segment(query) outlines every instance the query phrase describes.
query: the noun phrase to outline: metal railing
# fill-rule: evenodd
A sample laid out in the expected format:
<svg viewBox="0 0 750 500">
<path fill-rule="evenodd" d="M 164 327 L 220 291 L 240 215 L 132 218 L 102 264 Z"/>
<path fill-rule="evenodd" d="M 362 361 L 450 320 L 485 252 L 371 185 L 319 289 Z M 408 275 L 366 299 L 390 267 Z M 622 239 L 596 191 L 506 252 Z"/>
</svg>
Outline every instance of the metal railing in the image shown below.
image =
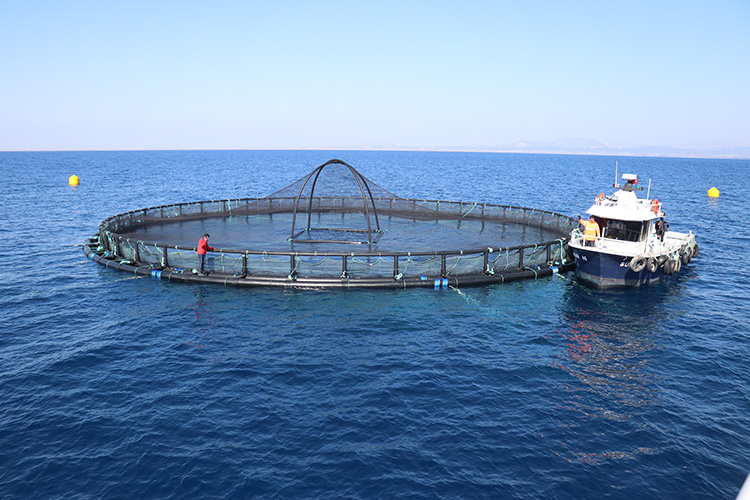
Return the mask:
<svg viewBox="0 0 750 500">
<path fill-rule="evenodd" d="M 565 236 L 577 221 L 562 214 L 523 207 L 448 201 L 393 198 L 375 198 L 381 211 L 397 210 L 395 205 L 419 207 L 414 213 L 415 217 L 425 215 L 425 210 L 462 218 L 511 221 L 531 226 L 544 226 L 558 229 L 561 237 L 553 240 L 531 244 L 492 248 L 487 247 L 423 252 L 330 252 L 267 251 L 258 249 L 217 249 L 208 259 L 207 270 L 229 275 L 294 280 L 300 278 L 360 278 L 391 279 L 486 275 L 555 264 L 566 264 Z M 153 220 L 186 217 L 210 217 L 225 213 L 262 214 L 292 211 L 295 198 L 246 198 L 214 201 L 203 201 L 151 207 L 119 214 L 104 220 L 100 225 L 100 251 L 111 252 L 111 258 L 130 261 L 137 265 L 165 268 L 193 268 L 197 266 L 196 247 L 140 240 L 117 233 Z M 347 211 L 347 198 L 323 198 L 315 198 L 318 206 Z M 400 218 L 405 213 L 398 209 Z"/>
</svg>

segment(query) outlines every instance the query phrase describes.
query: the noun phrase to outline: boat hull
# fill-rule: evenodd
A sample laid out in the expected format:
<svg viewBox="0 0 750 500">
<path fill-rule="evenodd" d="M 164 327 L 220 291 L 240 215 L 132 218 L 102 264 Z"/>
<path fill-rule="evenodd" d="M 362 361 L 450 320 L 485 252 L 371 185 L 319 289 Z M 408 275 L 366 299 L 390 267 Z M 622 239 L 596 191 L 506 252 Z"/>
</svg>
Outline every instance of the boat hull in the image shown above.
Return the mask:
<svg viewBox="0 0 750 500">
<path fill-rule="evenodd" d="M 662 265 L 653 273 L 645 269 L 639 272 L 634 272 L 629 266 L 632 256 L 614 255 L 595 250 L 577 247 L 573 249 L 576 267 L 576 277 L 599 288 L 622 287 L 635 287 L 658 281 L 665 276 Z"/>
</svg>

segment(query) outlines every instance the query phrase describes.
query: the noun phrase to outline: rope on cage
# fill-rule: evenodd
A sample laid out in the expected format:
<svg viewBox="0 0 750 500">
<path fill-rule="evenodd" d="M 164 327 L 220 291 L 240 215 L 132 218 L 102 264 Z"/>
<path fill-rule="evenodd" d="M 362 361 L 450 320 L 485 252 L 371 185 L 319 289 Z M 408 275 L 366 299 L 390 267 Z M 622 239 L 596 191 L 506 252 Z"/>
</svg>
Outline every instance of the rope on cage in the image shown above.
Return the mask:
<svg viewBox="0 0 750 500">
<path fill-rule="evenodd" d="M 324 255 L 322 260 L 321 260 L 316 263 L 315 263 L 311 261 L 306 261 L 305 264 L 311 266 L 317 266 L 322 264 L 329 260 L 334 260 L 329 257 L 330 256 Z M 317 253 L 315 253 L 314 257 L 317 257 Z"/>
<path fill-rule="evenodd" d="M 288 279 L 293 280 L 295 279 L 295 275 L 299 265 L 300 260 L 296 251 L 293 257 L 294 263 L 295 263 L 293 268 L 290 272 L 288 276 Z"/>
<path fill-rule="evenodd" d="M 464 218 L 465 217 L 474 210 L 474 208 L 479 204 L 475 202 L 471 208 L 460 217 Z"/>
<path fill-rule="evenodd" d="M 494 266 L 490 266 L 490 263 L 489 254 L 493 253 L 493 248 L 489 247 L 488 246 L 488 251 L 487 266 L 485 270 L 485 273 L 489 275 L 494 275 Z"/>
<path fill-rule="evenodd" d="M 463 255 L 463 250 L 460 250 L 460 253 L 456 260 L 454 264 L 451 268 L 446 270 L 446 275 L 450 274 L 453 271 L 460 261 Z"/>
<path fill-rule="evenodd" d="M 222 252 L 221 254 L 220 252 L 219 263 L 221 270 L 222 273 L 225 274 L 226 268 L 224 261 L 225 259 L 225 254 Z"/>
<path fill-rule="evenodd" d="M 413 262 L 411 258 L 411 253 L 407 251 L 407 257 L 405 266 L 403 268 L 399 274 L 399 275 L 403 276 L 404 273 L 409 270 L 410 267 Z"/>
<path fill-rule="evenodd" d="M 559 250 L 560 256 L 559 260 L 561 264 L 565 264 L 566 260 L 564 254 L 564 244 L 562 238 L 559 238 L 554 241 L 560 242 L 559 243 Z"/>
<path fill-rule="evenodd" d="M 360 264 L 371 267 L 375 265 L 384 260 L 380 255 L 374 262 L 370 263 L 368 263 L 362 260 L 354 258 L 354 256 L 352 256 L 352 260 L 350 260 L 354 263 Z"/>
<path fill-rule="evenodd" d="M 533 272 L 534 272 L 535 278 L 535 280 L 538 279 L 538 274 L 536 270 L 530 267 L 525 266 L 524 269 L 529 270 Z"/>
</svg>

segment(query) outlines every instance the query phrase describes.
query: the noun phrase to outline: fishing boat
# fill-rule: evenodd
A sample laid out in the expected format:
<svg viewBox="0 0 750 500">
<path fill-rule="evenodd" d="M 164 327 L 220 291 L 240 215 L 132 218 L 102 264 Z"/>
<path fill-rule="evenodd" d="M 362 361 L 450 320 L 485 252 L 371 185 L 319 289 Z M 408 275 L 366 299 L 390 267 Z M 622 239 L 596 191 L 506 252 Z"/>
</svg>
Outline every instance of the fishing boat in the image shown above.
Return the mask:
<svg viewBox="0 0 750 500">
<path fill-rule="evenodd" d="M 693 232 L 683 233 L 669 230 L 669 224 L 665 221 L 662 203 L 657 199 L 650 199 L 650 180 L 646 198 L 639 198 L 635 193 L 644 189 L 639 185 L 638 175 L 624 174 L 622 178 L 623 184 L 614 183 L 615 192 L 609 197 L 602 193 L 596 197 L 594 203 L 586 213 L 590 216 L 588 222 L 579 217 L 580 226 L 572 231 L 569 246 L 575 261 L 576 277 L 599 288 L 641 286 L 680 272 L 682 267 L 698 256 L 699 250 Z"/>
</svg>

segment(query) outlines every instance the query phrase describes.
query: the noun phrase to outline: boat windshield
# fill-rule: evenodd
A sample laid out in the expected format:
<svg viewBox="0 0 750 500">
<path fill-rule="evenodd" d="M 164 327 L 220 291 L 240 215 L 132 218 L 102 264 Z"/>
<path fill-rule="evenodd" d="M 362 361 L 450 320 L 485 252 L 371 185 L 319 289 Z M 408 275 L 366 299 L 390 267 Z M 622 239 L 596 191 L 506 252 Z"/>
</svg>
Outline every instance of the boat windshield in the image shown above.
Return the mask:
<svg viewBox="0 0 750 500">
<path fill-rule="evenodd" d="M 623 241 L 636 242 L 645 240 L 648 235 L 649 223 L 640 221 L 625 221 L 610 219 L 603 219 L 603 237 Z"/>
</svg>

